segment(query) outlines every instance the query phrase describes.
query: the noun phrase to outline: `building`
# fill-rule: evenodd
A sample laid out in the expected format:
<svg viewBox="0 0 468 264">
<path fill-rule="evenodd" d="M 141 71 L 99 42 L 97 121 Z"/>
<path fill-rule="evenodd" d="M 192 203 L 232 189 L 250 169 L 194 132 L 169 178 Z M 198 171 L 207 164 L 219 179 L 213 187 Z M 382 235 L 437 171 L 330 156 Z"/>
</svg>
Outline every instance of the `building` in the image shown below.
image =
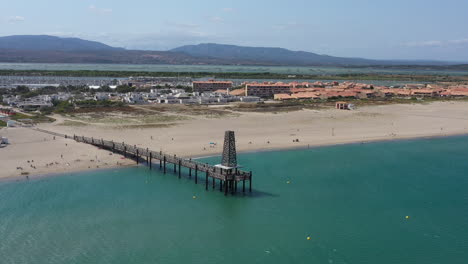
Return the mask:
<svg viewBox="0 0 468 264">
<path fill-rule="evenodd" d="M 354 109 L 354 105 L 346 102 L 336 102 L 336 106 L 335 107 L 336 109 L 345 110 L 350 110 Z"/>
<path fill-rule="evenodd" d="M 273 98 L 275 93 L 276 94 L 287 94 L 291 93 L 292 84 L 288 84 L 279 82 L 277 83 L 266 82 L 264 83 L 247 83 L 246 86 L 246 95 L 249 96 L 256 96 L 266 98 Z"/>
<path fill-rule="evenodd" d="M 193 92 L 213 92 L 219 90 L 225 90 L 230 89 L 234 86 L 232 81 L 221 81 L 209 80 L 207 81 L 196 81 L 192 82 Z"/>
</svg>

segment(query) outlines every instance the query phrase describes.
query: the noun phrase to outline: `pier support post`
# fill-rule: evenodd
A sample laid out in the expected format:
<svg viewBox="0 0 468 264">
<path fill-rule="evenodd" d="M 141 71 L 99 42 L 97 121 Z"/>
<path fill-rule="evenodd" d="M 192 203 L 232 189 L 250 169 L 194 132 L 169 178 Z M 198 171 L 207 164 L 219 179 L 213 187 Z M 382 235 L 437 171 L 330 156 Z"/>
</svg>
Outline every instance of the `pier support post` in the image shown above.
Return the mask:
<svg viewBox="0 0 468 264">
<path fill-rule="evenodd" d="M 176 172 L 176 163 L 173 164 L 174 168 L 173 166 L 174 170 L 173 168 L 174 171 L 174 175 Z"/>
<path fill-rule="evenodd" d="M 164 174 L 166 174 L 166 156 L 163 157 L 163 162 L 164 164 L 163 163 L 164 170 Z"/>
<path fill-rule="evenodd" d="M 219 184 L 220 188 L 220 192 L 224 191 L 223 190 L 223 182 L 220 178 L 220 183 Z"/>
<path fill-rule="evenodd" d="M 224 194 L 226 197 L 228 190 L 228 181 L 225 180 L 224 183 Z"/>
<path fill-rule="evenodd" d="M 252 192 L 252 171 L 250 171 L 249 187 L 249 192 Z"/>
<path fill-rule="evenodd" d="M 217 178 L 212 177 L 212 189 L 215 189 L 216 179 Z"/>
<path fill-rule="evenodd" d="M 197 185 L 198 181 L 198 165 L 196 165 L 195 168 L 195 182 Z"/>
<path fill-rule="evenodd" d="M 147 147 L 146 152 L 146 160 L 148 166 L 149 164 L 149 150 Z"/>
<path fill-rule="evenodd" d="M 192 169 L 190 166 L 189 171 L 189 177 L 191 180 L 192 173 Z M 191 161 L 192 161 L 192 158 L 188 159 Z"/>
<path fill-rule="evenodd" d="M 124 146 L 124 156 L 126 159 L 127 155 L 126 156 L 127 153 L 127 148 L 125 144 Z"/>
<path fill-rule="evenodd" d="M 208 179 L 209 173 L 207 170 L 205 180 L 205 190 L 208 190 Z"/>
<path fill-rule="evenodd" d="M 152 168 L 152 152 L 150 152 L 149 155 L 149 166 L 151 170 Z"/>
<path fill-rule="evenodd" d="M 236 181 L 234 181 L 234 193 L 237 193 L 238 182 Z"/>
<path fill-rule="evenodd" d="M 136 161 L 138 165 L 139 163 L 139 152 L 137 148 L 136 150 Z"/>
<path fill-rule="evenodd" d="M 159 163 L 160 165 L 160 169 L 162 169 L 162 160 L 160 158 Z"/>
<path fill-rule="evenodd" d="M 181 161 L 179 158 L 178 167 L 178 174 L 180 180 L 181 177 Z"/>
<path fill-rule="evenodd" d="M 243 193 L 245 193 L 245 178 L 243 181 Z"/>
</svg>

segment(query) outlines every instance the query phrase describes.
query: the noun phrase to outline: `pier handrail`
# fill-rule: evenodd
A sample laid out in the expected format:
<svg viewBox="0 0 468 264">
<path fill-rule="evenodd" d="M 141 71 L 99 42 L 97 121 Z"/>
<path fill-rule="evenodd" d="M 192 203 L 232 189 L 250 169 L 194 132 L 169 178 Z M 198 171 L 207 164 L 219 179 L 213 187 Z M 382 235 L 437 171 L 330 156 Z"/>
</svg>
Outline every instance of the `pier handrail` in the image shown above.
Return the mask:
<svg viewBox="0 0 468 264">
<path fill-rule="evenodd" d="M 165 162 L 173 164 L 177 164 L 181 163 L 181 166 L 191 169 L 195 169 L 195 166 L 199 171 L 212 173 L 217 174 L 222 174 L 227 171 L 209 164 L 190 159 L 177 157 L 176 155 L 173 155 L 162 152 L 158 152 L 128 144 L 122 143 L 106 140 L 74 135 L 73 137 L 77 142 L 81 142 L 93 145 L 100 147 L 107 148 L 119 151 L 124 151 L 129 154 L 134 155 L 143 156 L 147 156 L 151 155 L 153 159 L 163 160 L 165 156 Z M 232 174 L 232 177 L 244 177 L 248 180 L 251 176 L 251 172 L 241 171 L 243 170 L 236 169 L 234 174 Z M 63 137 L 68 137 L 67 135 L 63 135 Z M 62 134 L 55 133 L 54 134 L 60 135 Z"/>
<path fill-rule="evenodd" d="M 174 165 L 174 172 L 175 174 L 178 166 L 179 179 L 181 176 L 181 168 L 184 167 L 189 169 L 189 176 L 190 178 L 194 169 L 195 173 L 195 182 L 197 183 L 198 172 L 205 172 L 205 187 L 208 191 L 208 178 L 212 178 L 213 186 L 214 189 L 216 180 L 219 180 L 220 191 L 224 188 L 225 196 L 230 189 L 234 195 L 237 190 L 237 183 L 242 181 L 242 188 L 244 193 L 246 180 L 249 182 L 249 191 L 252 191 L 252 172 L 243 171 L 237 168 L 229 168 L 219 167 L 195 160 L 180 157 L 159 151 L 153 151 L 148 148 L 143 148 L 121 142 L 105 140 L 101 138 L 97 138 L 73 135 L 71 136 L 37 128 L 33 128 L 35 130 L 55 136 L 72 139 L 79 142 L 96 146 L 113 152 L 122 154 L 126 157 L 130 156 L 134 156 L 138 165 L 140 158 L 146 157 L 146 161 L 150 168 L 152 167 L 152 159 L 160 160 L 160 169 L 164 168 L 164 173 L 166 173 L 166 164 L 169 163 Z"/>
</svg>

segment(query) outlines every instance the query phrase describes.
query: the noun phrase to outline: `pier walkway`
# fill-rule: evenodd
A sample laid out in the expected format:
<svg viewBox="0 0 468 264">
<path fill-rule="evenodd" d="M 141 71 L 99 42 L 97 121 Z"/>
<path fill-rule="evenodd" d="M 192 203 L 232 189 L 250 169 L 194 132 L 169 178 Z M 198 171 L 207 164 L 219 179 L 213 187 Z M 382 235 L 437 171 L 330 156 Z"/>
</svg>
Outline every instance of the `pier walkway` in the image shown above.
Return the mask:
<svg viewBox="0 0 468 264">
<path fill-rule="evenodd" d="M 199 180 L 199 173 L 204 173 L 205 189 L 209 189 L 209 182 L 211 179 L 211 185 L 214 190 L 218 181 L 219 190 L 224 192 L 226 196 L 229 193 L 236 194 L 238 191 L 238 184 L 242 182 L 242 192 L 245 193 L 246 189 L 246 181 L 249 185 L 248 188 L 250 193 L 252 190 L 252 171 L 248 172 L 238 169 L 237 166 L 229 167 L 224 165 L 211 165 L 206 163 L 202 163 L 191 159 L 182 158 L 175 155 L 170 155 L 161 151 L 153 151 L 147 148 L 141 148 L 134 145 L 130 145 L 123 142 L 122 143 L 100 139 L 74 135 L 70 136 L 40 129 L 36 128 L 35 130 L 53 135 L 71 139 L 80 142 L 88 144 L 120 154 L 127 158 L 134 158 L 138 164 L 142 162 L 145 163 L 152 169 L 154 165 L 154 160 L 159 161 L 159 168 L 165 173 L 170 170 L 169 166 L 172 165 L 173 173 L 178 175 L 180 179 L 182 175 L 182 168 L 188 168 L 188 178 L 194 178 L 196 184 Z"/>
</svg>

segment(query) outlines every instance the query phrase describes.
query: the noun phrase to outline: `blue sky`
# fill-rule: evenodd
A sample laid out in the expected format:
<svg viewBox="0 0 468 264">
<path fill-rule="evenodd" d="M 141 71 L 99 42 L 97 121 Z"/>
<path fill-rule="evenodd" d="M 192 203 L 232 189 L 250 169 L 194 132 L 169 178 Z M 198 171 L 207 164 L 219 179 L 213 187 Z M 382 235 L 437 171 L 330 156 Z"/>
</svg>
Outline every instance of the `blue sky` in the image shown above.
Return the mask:
<svg viewBox="0 0 468 264">
<path fill-rule="evenodd" d="M 370 58 L 377 59 L 428 59 L 462 61 L 468 61 L 468 0 L 394 0 L 390 1 L 370 0 L 239 0 L 232 1 L 214 0 L 185 1 L 177 0 L 162 1 L 158 0 L 96 0 L 92 1 L 80 0 L 0 0 L 0 35 L 35 34 L 47 34 L 61 36 L 71 36 L 100 41 L 115 46 L 138 49 L 167 50 L 181 45 L 211 42 L 241 45 L 282 47 L 294 50 L 301 50 L 337 56 Z"/>
</svg>

